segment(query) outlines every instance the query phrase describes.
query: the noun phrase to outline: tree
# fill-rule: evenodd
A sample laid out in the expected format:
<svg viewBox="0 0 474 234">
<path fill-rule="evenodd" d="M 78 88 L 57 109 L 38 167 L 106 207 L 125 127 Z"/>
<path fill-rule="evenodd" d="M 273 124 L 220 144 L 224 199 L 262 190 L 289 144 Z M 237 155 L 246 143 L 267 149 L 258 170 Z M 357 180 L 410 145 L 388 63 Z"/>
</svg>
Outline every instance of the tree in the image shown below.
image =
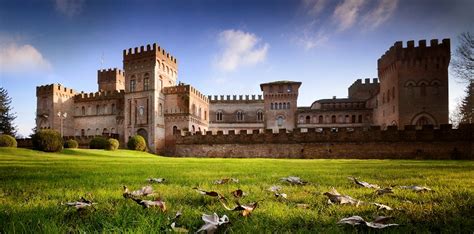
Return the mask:
<svg viewBox="0 0 474 234">
<path fill-rule="evenodd" d="M 463 32 L 458 37 L 459 41 L 459 45 L 454 53 L 451 65 L 452 70 L 456 76 L 460 81 L 465 82 L 469 84 L 474 78 L 474 36 L 469 32 Z"/>
<path fill-rule="evenodd" d="M 472 79 L 471 82 L 468 86 L 466 90 L 466 95 L 464 98 L 461 102 L 459 108 L 460 119 L 459 123 L 462 124 L 474 123 L 474 82 Z"/>
<path fill-rule="evenodd" d="M 2 87 L 0 87 L 0 134 L 7 134 L 12 136 L 16 136 L 16 127 L 13 123 L 13 122 L 16 118 L 16 114 L 12 113 L 11 103 L 12 99 L 8 96 L 8 94 L 7 90 Z"/>
</svg>

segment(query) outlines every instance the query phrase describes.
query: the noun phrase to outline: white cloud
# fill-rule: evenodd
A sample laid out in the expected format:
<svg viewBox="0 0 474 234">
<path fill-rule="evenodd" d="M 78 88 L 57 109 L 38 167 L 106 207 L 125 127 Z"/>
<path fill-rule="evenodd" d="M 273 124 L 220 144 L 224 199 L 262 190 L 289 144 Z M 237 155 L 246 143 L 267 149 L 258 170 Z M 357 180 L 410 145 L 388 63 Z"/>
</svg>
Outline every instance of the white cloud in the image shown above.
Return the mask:
<svg viewBox="0 0 474 234">
<path fill-rule="evenodd" d="M 339 32 L 345 30 L 349 28 L 356 23 L 358 17 L 363 6 L 365 2 L 364 0 L 344 0 L 343 2 L 337 5 L 335 9 L 333 14 L 333 18 L 338 25 Z"/>
<path fill-rule="evenodd" d="M 312 16 L 316 16 L 320 14 L 324 8 L 326 4 L 327 0 L 305 0 L 303 1 L 305 9 L 307 9 L 307 13 Z"/>
<path fill-rule="evenodd" d="M 269 47 L 270 47 L 268 43 L 260 43 L 261 39 L 254 34 L 245 32 L 238 30 L 226 30 L 219 33 L 218 41 L 222 48 L 221 53 L 217 57 L 215 64 L 219 70 L 226 71 L 233 71 L 242 66 L 248 66 L 257 64 L 265 60 Z"/>
<path fill-rule="evenodd" d="M 304 30 L 303 28 L 303 34 L 299 37 L 296 38 L 298 44 L 299 44 L 306 50 L 310 50 L 314 48 L 319 47 L 323 45 L 327 42 L 329 38 L 329 34 L 322 30 L 321 29 L 316 32 L 313 32 L 310 27 L 307 26 Z"/>
<path fill-rule="evenodd" d="M 33 71 L 44 70 L 51 70 L 51 65 L 36 48 L 31 45 L 27 44 L 23 45 L 18 45 L 15 43 L 10 43 L 8 44 L 0 44 L 0 71 L 17 73 Z"/>
<path fill-rule="evenodd" d="M 376 28 L 385 22 L 392 16 L 396 9 L 398 4 L 398 0 L 381 0 L 378 5 L 364 16 L 363 23 L 371 29 L 375 29 Z"/>
<path fill-rule="evenodd" d="M 55 7 L 57 11 L 69 17 L 72 17 L 80 14 L 81 13 L 84 1 L 85 0 L 55 0 Z"/>
</svg>

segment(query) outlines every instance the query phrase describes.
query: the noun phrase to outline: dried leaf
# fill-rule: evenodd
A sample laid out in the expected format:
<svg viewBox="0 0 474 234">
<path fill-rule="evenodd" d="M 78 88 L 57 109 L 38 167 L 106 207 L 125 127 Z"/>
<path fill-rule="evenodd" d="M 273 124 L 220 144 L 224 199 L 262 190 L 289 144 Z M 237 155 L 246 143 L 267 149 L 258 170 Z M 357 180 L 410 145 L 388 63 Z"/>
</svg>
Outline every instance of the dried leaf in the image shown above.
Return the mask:
<svg viewBox="0 0 474 234">
<path fill-rule="evenodd" d="M 214 181 L 214 184 L 220 184 L 218 185 L 225 184 L 231 182 L 235 183 L 239 183 L 239 180 L 234 178 L 225 178 L 218 180 Z"/>
<path fill-rule="evenodd" d="M 250 215 L 253 210 L 257 208 L 258 204 L 258 202 L 255 202 L 244 205 L 242 205 L 238 202 L 234 202 L 236 203 L 236 206 L 232 208 L 228 207 L 227 204 L 226 205 L 222 199 L 221 198 L 221 203 L 224 207 L 226 209 L 230 211 L 242 211 L 241 215 L 243 216 L 247 216 Z"/>
<path fill-rule="evenodd" d="M 231 192 L 231 193 L 235 198 L 239 199 L 247 195 L 247 194 L 240 189 L 238 189 Z"/>
<path fill-rule="evenodd" d="M 406 189 L 411 190 L 417 192 L 433 191 L 433 190 L 427 187 L 421 186 L 400 186 L 401 189 Z"/>
<path fill-rule="evenodd" d="M 173 232 L 178 233 L 189 233 L 189 230 L 185 228 L 181 227 L 176 227 L 176 223 L 174 222 L 170 225 L 173 231 Z"/>
<path fill-rule="evenodd" d="M 271 186 L 268 190 L 272 192 L 277 192 L 281 190 L 282 189 L 281 186 L 277 186 L 273 185 L 274 186 Z"/>
<path fill-rule="evenodd" d="M 156 207 L 160 208 L 162 212 L 166 211 L 166 207 L 165 202 L 164 203 L 161 199 L 153 200 L 142 200 L 137 198 L 131 197 L 131 199 L 135 201 L 138 204 L 145 208 Z"/>
<path fill-rule="evenodd" d="M 375 218 L 373 222 L 376 223 L 385 223 L 389 220 L 393 219 L 394 218 L 390 216 L 379 216 L 375 217 Z"/>
<path fill-rule="evenodd" d="M 292 184 L 303 185 L 309 183 L 306 181 L 301 180 L 301 178 L 294 176 L 290 176 L 288 177 L 281 178 L 282 181 L 285 181 Z"/>
<path fill-rule="evenodd" d="M 78 210 L 88 208 L 86 207 L 90 207 L 94 204 L 96 204 L 89 200 L 84 199 L 86 198 L 81 197 L 78 201 L 72 202 L 68 202 L 63 205 L 66 205 L 71 207 L 75 207 Z"/>
<path fill-rule="evenodd" d="M 220 219 L 219 217 L 215 212 L 213 215 L 209 215 L 205 214 L 202 215 L 202 220 L 206 223 L 197 231 L 196 232 L 198 233 L 202 231 L 206 231 L 206 233 L 211 234 L 215 232 L 218 228 L 220 225 L 228 223 L 229 221 L 228 217 L 225 215 L 223 215 Z"/>
<path fill-rule="evenodd" d="M 165 182 L 165 179 L 163 178 L 148 178 L 147 181 L 151 183 L 161 183 Z"/>
<path fill-rule="evenodd" d="M 392 226 L 398 226 L 398 224 L 385 224 L 378 222 L 369 222 L 365 221 L 362 217 L 358 216 L 351 216 L 353 217 L 344 218 L 339 221 L 338 224 L 348 224 L 354 226 L 358 226 L 358 225 L 370 227 L 371 228 L 380 229 Z"/>
<path fill-rule="evenodd" d="M 367 182 L 357 180 L 356 178 L 352 177 L 348 177 L 348 179 L 352 180 L 355 184 L 368 188 L 373 188 L 377 189 L 381 188 L 379 186 L 375 184 L 371 184 Z"/>
<path fill-rule="evenodd" d="M 393 210 L 393 208 L 389 207 L 389 206 L 377 203 L 370 203 L 376 206 L 379 210 Z"/>
<path fill-rule="evenodd" d="M 324 195 L 326 195 L 329 199 L 328 203 L 345 204 L 349 204 L 358 206 L 363 203 L 362 201 L 355 199 L 347 195 L 342 195 L 337 192 L 338 191 L 333 188 L 332 189 L 330 192 L 325 192 Z"/>
<path fill-rule="evenodd" d="M 375 190 L 377 191 L 375 192 L 377 195 L 381 195 L 391 193 L 393 193 L 393 191 L 391 187 L 389 187 L 387 188 Z"/>
<path fill-rule="evenodd" d="M 203 195 L 211 196 L 212 197 L 217 197 L 222 198 L 224 197 L 217 192 L 213 191 L 206 191 L 196 187 L 192 189 L 196 190 L 199 193 Z"/>
<path fill-rule="evenodd" d="M 147 186 L 143 187 L 139 190 L 137 190 L 130 192 L 127 186 L 123 186 L 124 188 L 123 196 L 126 198 L 134 197 L 147 196 L 153 195 L 153 189 L 151 186 Z"/>
<path fill-rule="evenodd" d="M 280 193 L 281 187 L 279 186 L 273 186 L 268 189 L 268 190 L 274 193 L 275 197 L 278 198 L 282 198 L 287 199 L 287 194 L 283 193 Z"/>
</svg>

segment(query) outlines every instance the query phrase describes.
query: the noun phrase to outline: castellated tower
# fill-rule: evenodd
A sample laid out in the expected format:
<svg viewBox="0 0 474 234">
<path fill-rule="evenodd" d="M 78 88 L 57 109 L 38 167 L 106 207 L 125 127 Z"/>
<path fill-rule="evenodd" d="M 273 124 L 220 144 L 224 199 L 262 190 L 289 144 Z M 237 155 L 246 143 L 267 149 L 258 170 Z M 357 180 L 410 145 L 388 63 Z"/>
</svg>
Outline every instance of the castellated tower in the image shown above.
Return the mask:
<svg viewBox="0 0 474 234">
<path fill-rule="evenodd" d="M 61 126 L 63 136 L 72 136 L 74 133 L 74 97 L 77 93 L 72 89 L 65 87 L 60 84 L 52 84 L 50 85 L 38 86 L 36 89 L 37 104 L 36 117 L 36 123 L 37 129 L 53 129 L 61 133 Z M 61 112 L 61 116 L 57 116 L 59 112 Z M 65 116 L 64 113 L 68 113 Z"/>
<path fill-rule="evenodd" d="M 125 98 L 124 129 L 125 142 L 130 137 L 137 134 L 141 135 L 147 140 L 148 148 L 153 152 L 158 153 L 163 152 L 165 145 L 165 125 L 163 111 L 165 96 L 162 91 L 163 87 L 175 86 L 178 72 L 178 67 L 177 60 L 163 49 L 154 44 L 123 51 L 123 63 L 125 74 Z"/>
<path fill-rule="evenodd" d="M 275 81 L 277 82 L 264 83 L 260 85 L 262 91 L 264 96 L 264 101 L 265 129 L 272 129 L 275 133 L 280 129 L 294 130 L 296 123 L 296 116 L 298 92 L 301 82 L 287 81 Z"/>
<path fill-rule="evenodd" d="M 125 80 L 124 73 L 121 69 L 113 68 L 115 69 L 102 70 L 98 70 L 98 83 L 99 91 L 115 91 L 124 90 L 125 88 Z"/>
<path fill-rule="evenodd" d="M 430 41 L 430 45 L 428 47 L 425 40 L 420 40 L 416 48 L 414 41 L 407 41 L 407 47 L 403 47 L 403 43 L 399 41 L 394 44 L 378 61 L 378 74 L 380 81 L 380 90 L 376 98 L 374 112 L 374 123 L 383 127 L 391 125 L 397 125 L 402 128 L 406 125 L 416 125 L 420 126 L 429 124 L 437 126 L 448 122 L 448 68 L 450 60 L 450 39 L 443 39 L 441 43 L 435 39 Z"/>
</svg>

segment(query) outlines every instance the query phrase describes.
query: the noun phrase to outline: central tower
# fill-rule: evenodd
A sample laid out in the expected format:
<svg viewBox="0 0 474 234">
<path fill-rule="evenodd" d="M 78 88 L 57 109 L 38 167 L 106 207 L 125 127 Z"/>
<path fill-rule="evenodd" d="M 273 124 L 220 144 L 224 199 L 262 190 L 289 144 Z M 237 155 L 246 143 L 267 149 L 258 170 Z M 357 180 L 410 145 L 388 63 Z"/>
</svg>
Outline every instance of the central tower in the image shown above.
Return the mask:
<svg viewBox="0 0 474 234">
<path fill-rule="evenodd" d="M 148 148 L 155 153 L 160 153 L 164 151 L 165 143 L 165 127 L 163 111 L 165 96 L 162 91 L 163 87 L 175 86 L 178 72 L 177 60 L 163 49 L 155 44 L 151 45 L 132 48 L 123 51 L 123 63 L 125 74 L 125 96 L 124 133 L 126 142 L 132 136 L 137 134 L 142 136 L 146 139 Z"/>
</svg>

